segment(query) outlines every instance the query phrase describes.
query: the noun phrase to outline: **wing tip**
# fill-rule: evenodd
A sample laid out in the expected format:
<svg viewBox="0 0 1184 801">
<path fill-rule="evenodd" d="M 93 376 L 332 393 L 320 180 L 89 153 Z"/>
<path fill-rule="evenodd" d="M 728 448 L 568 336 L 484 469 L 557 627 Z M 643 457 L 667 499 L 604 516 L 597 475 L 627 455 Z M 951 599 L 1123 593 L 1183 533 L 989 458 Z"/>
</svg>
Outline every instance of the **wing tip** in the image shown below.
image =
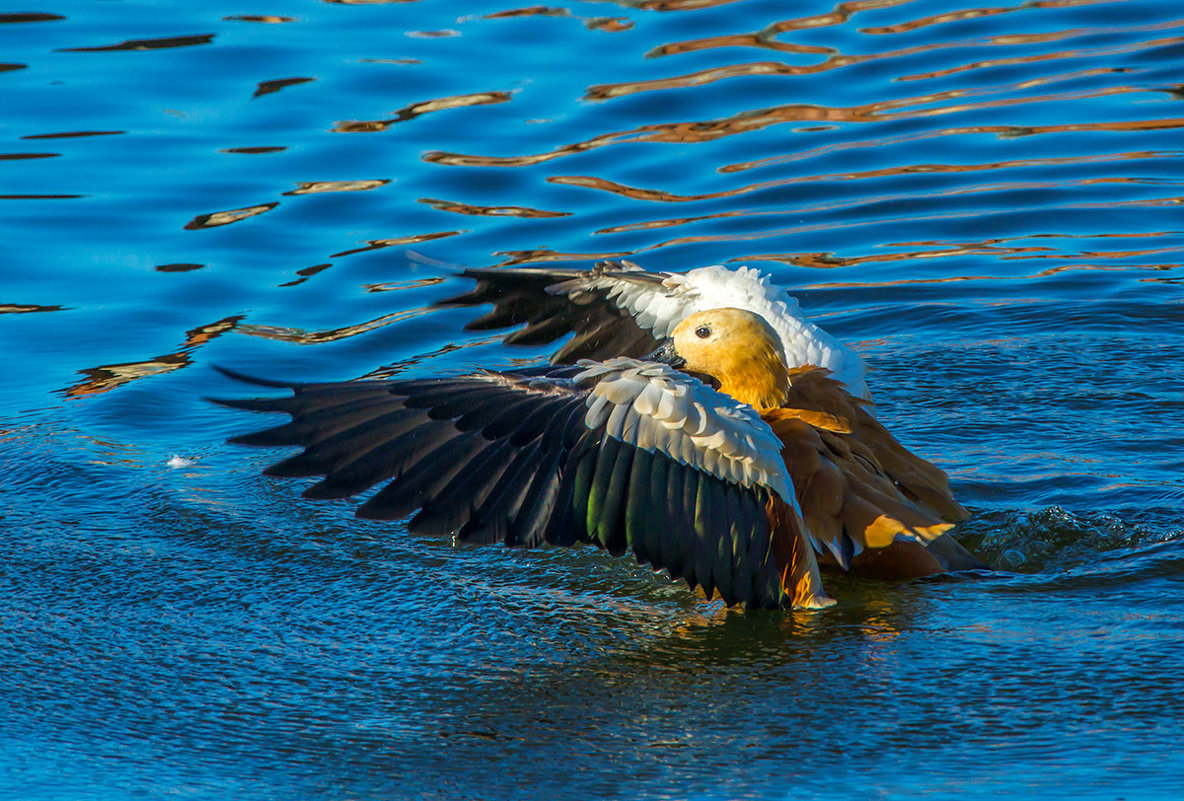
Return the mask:
<svg viewBox="0 0 1184 801">
<path fill-rule="evenodd" d="M 217 364 L 212 364 L 211 367 L 218 372 L 225 376 L 241 383 L 271 388 L 288 389 L 294 389 L 297 385 L 291 382 L 281 381 L 253 376 L 225 366 Z M 221 402 L 214 399 L 209 399 L 215 402 Z"/>
</svg>

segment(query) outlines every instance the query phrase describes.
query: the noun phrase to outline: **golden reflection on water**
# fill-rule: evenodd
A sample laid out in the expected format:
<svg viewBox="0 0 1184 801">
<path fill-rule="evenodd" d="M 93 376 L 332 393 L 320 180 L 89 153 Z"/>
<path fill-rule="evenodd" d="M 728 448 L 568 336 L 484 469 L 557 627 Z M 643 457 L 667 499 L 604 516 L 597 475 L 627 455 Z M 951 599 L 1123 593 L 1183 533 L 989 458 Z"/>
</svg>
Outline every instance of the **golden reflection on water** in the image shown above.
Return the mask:
<svg viewBox="0 0 1184 801">
<path fill-rule="evenodd" d="M 491 91 L 443 97 L 411 104 L 395 112 L 393 117 L 376 120 L 355 120 L 338 122 L 331 130 L 335 132 L 357 133 L 364 132 L 377 132 L 385 130 L 395 124 L 416 118 L 425 114 L 452 109 L 508 102 L 512 97 L 511 93 L 503 91 Z"/>
<path fill-rule="evenodd" d="M 15 313 L 33 313 L 65 310 L 66 307 L 58 305 L 20 304 L 16 304 L 0 303 L 0 314 Z"/>
<path fill-rule="evenodd" d="M 628 250 L 616 251 L 584 252 L 564 252 L 556 251 L 546 248 L 498 251 L 495 255 L 508 257 L 496 265 L 501 267 L 533 263 L 540 263 L 570 261 L 588 261 L 619 260 L 635 255 L 635 251 Z"/>
<path fill-rule="evenodd" d="M 680 195 L 660 190 L 651 190 L 627 186 L 588 176 L 554 176 L 547 179 L 551 183 L 597 189 L 633 199 L 657 202 L 691 202 L 732 197 L 771 188 L 811 182 L 842 180 L 846 181 L 872 179 L 915 174 L 966 173 L 1027 167 L 1117 162 L 1127 160 L 1140 160 L 1170 155 L 1153 151 L 1142 151 L 1079 157 L 1056 157 L 1012 160 L 979 164 L 910 164 L 864 171 L 801 176 L 751 184 L 727 190 L 691 195 Z M 596 233 L 615 233 L 646 228 L 669 227 L 702 220 L 744 214 L 739 212 L 725 212 L 712 215 L 630 224 L 602 229 Z M 1026 182 L 995 185 L 987 188 L 993 191 L 1038 186 L 1038 182 Z M 1139 182 L 1134 179 L 1122 178 L 1082 179 L 1081 184 L 1103 182 Z M 983 187 L 968 187 L 965 192 L 982 191 Z M 776 212 L 753 212 L 753 214 L 768 214 Z"/>
<path fill-rule="evenodd" d="M 968 9 L 928 16 L 895 25 L 863 28 L 859 32 L 874 35 L 893 34 L 911 32 L 925 27 L 978 18 L 1001 15 L 1019 11 L 1028 11 L 1034 9 L 1049 9 L 1090 6 L 1105 3 L 1129 2 L 1131 0 L 1034 0 L 1013 6 Z"/>
<path fill-rule="evenodd" d="M 239 333 L 274 340 L 302 344 L 316 344 L 342 340 L 384 327 L 393 323 L 409 319 L 431 311 L 431 308 L 418 308 L 384 315 L 365 322 L 327 330 L 311 331 L 293 327 L 246 324 L 238 326 Z"/>
<path fill-rule="evenodd" d="M 928 278 L 899 279 L 888 281 L 877 281 L 863 282 L 859 281 L 815 283 L 803 286 L 807 289 L 858 288 L 872 288 L 918 284 L 937 284 L 968 281 L 984 281 L 997 280 L 1022 282 L 1035 280 L 1069 272 L 1097 270 L 1098 271 L 1126 271 L 1132 269 L 1155 270 L 1173 269 L 1180 265 L 1140 265 L 1136 267 L 1108 265 L 1075 264 L 1055 267 L 1029 274 L 1019 275 L 971 275 Z M 923 258 L 925 254 L 906 254 L 912 258 Z M 939 254 L 943 256 L 962 255 L 955 252 Z M 846 265 L 840 264 L 826 265 L 832 267 Z M 971 249 L 968 254 L 976 252 Z"/>
<path fill-rule="evenodd" d="M 419 2 L 419 0 L 322 0 L 322 2 L 341 5 L 374 5 Z"/>
<path fill-rule="evenodd" d="M 443 283 L 447 279 L 440 277 L 432 277 L 407 281 L 403 281 L 372 284 L 364 284 L 362 288 L 368 292 L 381 292 L 398 291 L 410 289 L 419 289 L 437 285 Z"/>
<path fill-rule="evenodd" d="M 184 230 L 195 230 L 211 228 L 234 223 L 270 211 L 279 205 L 278 201 L 259 205 L 204 214 L 199 215 L 184 226 Z"/>
<path fill-rule="evenodd" d="M 543 153 L 514 156 L 483 156 L 431 150 L 422 157 L 425 162 L 453 166 L 484 167 L 527 167 L 613 144 L 648 142 L 685 143 L 705 142 L 745 133 L 788 122 L 880 122 L 913 117 L 927 117 L 976 109 L 997 108 L 1066 99 L 1086 99 L 1146 90 L 1135 87 L 1121 87 L 1094 92 L 1011 99 L 884 114 L 883 110 L 900 106 L 907 101 L 891 101 L 850 108 L 831 108 L 812 105 L 790 105 L 744 112 L 720 120 L 647 125 L 628 130 L 602 134 Z M 983 125 L 941 129 L 894 140 L 912 141 L 940 136 L 991 133 L 1001 138 L 1070 132 L 1127 131 L 1149 131 L 1184 127 L 1184 118 L 1155 118 L 1146 120 L 1104 121 L 1052 124 L 1035 126 Z M 789 160 L 798 160 L 810 153 L 845 148 L 868 147 L 884 143 L 876 142 L 846 143 L 808 151 L 722 167 L 722 173 Z M 951 91 L 914 98 L 907 102 L 926 103 L 957 97 L 970 93 Z"/>
<path fill-rule="evenodd" d="M 727 79 L 765 75 L 790 76 L 810 76 L 836 69 L 881 60 L 897 59 L 943 50 L 1022 45 L 1093 36 L 1111 31 L 1113 28 L 1091 28 L 1036 34 L 1007 34 L 971 42 L 961 41 L 932 43 L 878 53 L 853 55 L 838 53 L 833 48 L 785 43 L 770 39 L 767 31 L 756 34 L 736 34 L 665 45 L 650 52 L 652 57 L 720 48 L 744 47 L 807 55 L 825 55 L 825 59 L 815 64 L 798 65 L 766 61 L 727 65 L 666 78 L 592 86 L 584 94 L 587 100 L 607 100 L 647 91 L 689 88 Z M 1079 49 L 979 61 L 942 70 L 897 77 L 898 81 L 930 79 L 972 70 L 1003 66 L 1012 66 L 1060 60 L 1118 55 L 1177 43 L 1179 36 L 1164 39 L 1100 48 Z M 1132 31 L 1174 30 L 1178 22 L 1130 27 Z M 978 8 L 948 16 L 967 18 L 978 16 Z"/>
<path fill-rule="evenodd" d="M 105 365 L 78 370 L 86 379 L 61 391 L 69 398 L 82 398 L 107 392 L 139 379 L 169 373 L 193 364 L 191 355 L 196 349 L 224 333 L 235 329 L 243 319 L 243 315 L 235 315 L 189 330 L 177 351 L 145 360 Z"/>
<path fill-rule="evenodd" d="M 367 246 L 351 249 L 332 254 L 329 258 L 337 258 L 381 249 L 396 246 L 420 243 L 462 234 L 464 230 L 437 232 L 385 239 L 367 240 Z"/>
<path fill-rule="evenodd" d="M 1078 49 L 1033 55 L 982 60 L 935 71 L 898 76 L 897 81 L 910 81 L 936 79 L 969 71 L 1005 66 L 1028 65 L 1051 61 L 1127 54 L 1150 48 L 1173 45 L 1181 41 L 1181 37 L 1170 37 L 1163 39 L 1105 48 Z M 1051 41 L 1055 38 L 1077 37 L 1101 31 L 1076 29 L 1052 34 L 1025 36 L 1009 36 L 993 37 L 988 43 L 1001 45 L 1028 44 L 1028 40 L 1039 41 Z M 1118 68 L 1113 69 L 1083 70 L 1074 75 L 1092 75 L 1124 71 Z M 1175 29 L 1179 27 L 1179 23 L 1148 26 L 1137 30 Z"/>
<path fill-rule="evenodd" d="M 402 373 L 411 368 L 430 361 L 438 357 L 464 349 L 494 344 L 502 339 L 501 334 L 458 343 L 448 343 L 437 348 L 404 359 L 398 360 L 371 370 L 358 378 L 368 380 L 380 380 L 398 377 Z M 506 360 L 511 363 L 536 364 L 534 360 L 512 360 Z"/>
<path fill-rule="evenodd" d="M 549 211 L 520 206 L 483 206 L 458 202 L 428 198 L 420 198 L 418 202 L 428 205 L 438 210 L 474 216 L 504 216 L 528 218 L 550 218 L 571 216 L 572 212 L 563 212 Z"/>
<path fill-rule="evenodd" d="M 723 48 L 735 47 L 764 49 L 781 52 L 829 56 L 835 52 L 834 48 L 821 46 L 779 42 L 759 33 L 729 34 L 666 44 L 655 48 L 647 53 L 647 57 L 658 57 Z"/>
<path fill-rule="evenodd" d="M 371 180 L 298 182 L 298 188 L 284 192 L 283 196 L 291 196 L 320 193 L 337 192 L 368 191 L 391 183 L 390 179 L 369 179 Z"/>
</svg>

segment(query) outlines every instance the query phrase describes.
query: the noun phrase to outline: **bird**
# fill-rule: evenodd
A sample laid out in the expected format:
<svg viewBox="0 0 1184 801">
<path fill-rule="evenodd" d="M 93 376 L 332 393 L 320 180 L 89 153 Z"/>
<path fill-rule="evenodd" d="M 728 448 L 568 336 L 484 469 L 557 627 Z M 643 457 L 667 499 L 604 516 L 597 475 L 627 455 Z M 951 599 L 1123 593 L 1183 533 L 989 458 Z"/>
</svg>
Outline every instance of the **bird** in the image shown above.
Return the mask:
<svg viewBox="0 0 1184 801">
<path fill-rule="evenodd" d="M 501 293 L 500 319 L 505 325 L 534 316 L 559 337 L 565 327 L 584 343 L 546 365 L 433 378 L 304 383 L 260 379 L 223 369 L 231 378 L 292 393 L 283 397 L 216 400 L 223 405 L 260 412 L 286 412 L 290 422 L 231 439 L 238 444 L 304 448 L 264 471 L 277 477 L 321 477 L 303 493 L 311 499 L 349 498 L 383 483 L 355 512 L 360 518 L 409 519 L 409 530 L 453 536 L 460 542 L 497 542 L 512 546 L 593 544 L 617 556 L 632 553 L 637 560 L 735 606 L 819 609 L 835 603 L 823 587 L 819 563 L 874 576 L 908 577 L 982 565 L 943 533 L 967 513 L 950 495 L 945 473 L 902 447 L 865 408 L 867 403 L 826 367 L 790 363 L 780 328 L 753 309 L 724 307 L 696 310 L 670 325 L 658 314 L 631 324 L 619 306 L 593 302 L 574 312 L 580 294 L 561 295 L 545 285 L 538 301 L 525 289 Z M 628 284 L 654 288 L 656 280 L 629 275 Z M 522 310 L 550 304 L 549 316 Z M 652 344 L 650 353 L 628 355 Z"/>
</svg>

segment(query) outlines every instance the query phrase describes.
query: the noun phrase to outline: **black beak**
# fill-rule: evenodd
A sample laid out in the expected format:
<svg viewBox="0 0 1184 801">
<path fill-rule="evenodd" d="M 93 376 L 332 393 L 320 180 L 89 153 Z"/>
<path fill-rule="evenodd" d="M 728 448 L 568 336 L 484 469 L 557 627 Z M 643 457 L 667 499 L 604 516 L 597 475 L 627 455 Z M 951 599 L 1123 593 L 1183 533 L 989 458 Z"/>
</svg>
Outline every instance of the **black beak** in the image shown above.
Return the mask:
<svg viewBox="0 0 1184 801">
<path fill-rule="evenodd" d="M 684 367 L 686 363 L 685 359 L 678 354 L 674 348 L 672 340 L 667 339 L 663 344 L 647 356 L 645 360 L 663 363 L 677 369 Z"/>
</svg>

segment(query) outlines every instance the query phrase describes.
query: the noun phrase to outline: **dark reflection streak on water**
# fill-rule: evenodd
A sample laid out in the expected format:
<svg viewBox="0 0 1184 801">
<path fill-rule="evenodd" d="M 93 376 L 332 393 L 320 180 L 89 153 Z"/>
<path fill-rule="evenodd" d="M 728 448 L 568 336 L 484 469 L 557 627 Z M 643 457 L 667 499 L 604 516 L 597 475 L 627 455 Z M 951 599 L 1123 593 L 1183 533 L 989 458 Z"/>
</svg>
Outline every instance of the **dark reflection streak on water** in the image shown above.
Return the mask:
<svg viewBox="0 0 1184 801">
<path fill-rule="evenodd" d="M 315 77 L 294 77 L 290 78 L 268 80 L 259 82 L 252 98 L 256 98 L 277 92 L 284 88 L 317 81 Z"/>
<path fill-rule="evenodd" d="M 511 93 L 502 91 L 492 91 L 443 97 L 411 104 L 395 112 L 393 117 L 384 119 L 365 121 L 342 121 L 335 124 L 331 131 L 352 133 L 383 131 L 395 124 L 414 119 L 422 115 L 438 111 L 482 105 L 489 105 L 507 102 L 512 99 Z"/>
<path fill-rule="evenodd" d="M 0 194 L 0 200 L 45 200 L 68 199 L 77 199 L 90 197 L 89 195 L 77 194 Z"/>
<path fill-rule="evenodd" d="M 69 398 L 83 398 L 107 392 L 142 378 L 169 373 L 192 364 L 191 354 L 201 346 L 238 326 L 244 315 L 235 315 L 187 331 L 184 341 L 177 351 L 142 361 L 113 364 L 78 370 L 87 379 L 60 391 Z"/>
<path fill-rule="evenodd" d="M 312 276 L 318 274 L 331 267 L 333 263 L 324 263 L 300 269 L 296 271 L 296 275 L 301 276 L 294 280 L 276 285 L 279 287 L 290 287 L 299 285 L 305 282 Z"/>
<path fill-rule="evenodd" d="M 745 0 L 623 0 L 624 4 L 649 11 L 669 12 L 686 11 L 698 11 L 706 9 L 720 7 Z"/>
<path fill-rule="evenodd" d="M 292 17 L 273 15 L 232 15 L 223 17 L 223 21 L 239 21 L 259 23 L 285 23 L 298 21 L 298 18 Z"/>
<path fill-rule="evenodd" d="M 0 13 L 0 24 L 38 22 L 55 21 L 66 20 L 65 16 L 49 13 L 29 12 L 31 13 Z"/>
<path fill-rule="evenodd" d="M 0 63 L 0 73 L 10 71 L 26 69 L 28 65 L 20 63 Z"/>
<path fill-rule="evenodd" d="M 59 48 L 54 52 L 99 52 L 122 51 L 142 51 L 210 44 L 217 34 L 194 35 L 158 38 L 129 40 L 113 45 L 69 48 Z"/>
<path fill-rule="evenodd" d="M 0 160 L 26 160 L 52 158 L 60 157 L 61 153 L 0 153 Z"/>
<path fill-rule="evenodd" d="M 530 16 L 569 17 L 574 16 L 569 9 L 543 6 L 533 6 L 491 13 L 482 16 L 481 19 L 489 20 Z"/>
<path fill-rule="evenodd" d="M 154 266 L 157 272 L 171 273 L 182 272 L 189 272 L 204 268 L 206 265 L 199 263 L 170 263 Z"/>
<path fill-rule="evenodd" d="M 289 149 L 285 146 L 254 146 L 252 147 L 237 147 L 221 149 L 217 152 L 231 154 L 267 154 L 281 152 Z"/>
<path fill-rule="evenodd" d="M 419 65 L 423 63 L 421 59 L 411 58 L 363 58 L 358 61 L 362 63 L 391 64 L 402 65 Z"/>
<path fill-rule="evenodd" d="M 38 134 L 21 136 L 20 139 L 25 140 L 31 140 L 52 139 L 99 136 L 116 135 L 126 134 L 126 131 L 120 130 L 90 130 L 86 131 L 77 131 L 43 134 Z"/>
</svg>

